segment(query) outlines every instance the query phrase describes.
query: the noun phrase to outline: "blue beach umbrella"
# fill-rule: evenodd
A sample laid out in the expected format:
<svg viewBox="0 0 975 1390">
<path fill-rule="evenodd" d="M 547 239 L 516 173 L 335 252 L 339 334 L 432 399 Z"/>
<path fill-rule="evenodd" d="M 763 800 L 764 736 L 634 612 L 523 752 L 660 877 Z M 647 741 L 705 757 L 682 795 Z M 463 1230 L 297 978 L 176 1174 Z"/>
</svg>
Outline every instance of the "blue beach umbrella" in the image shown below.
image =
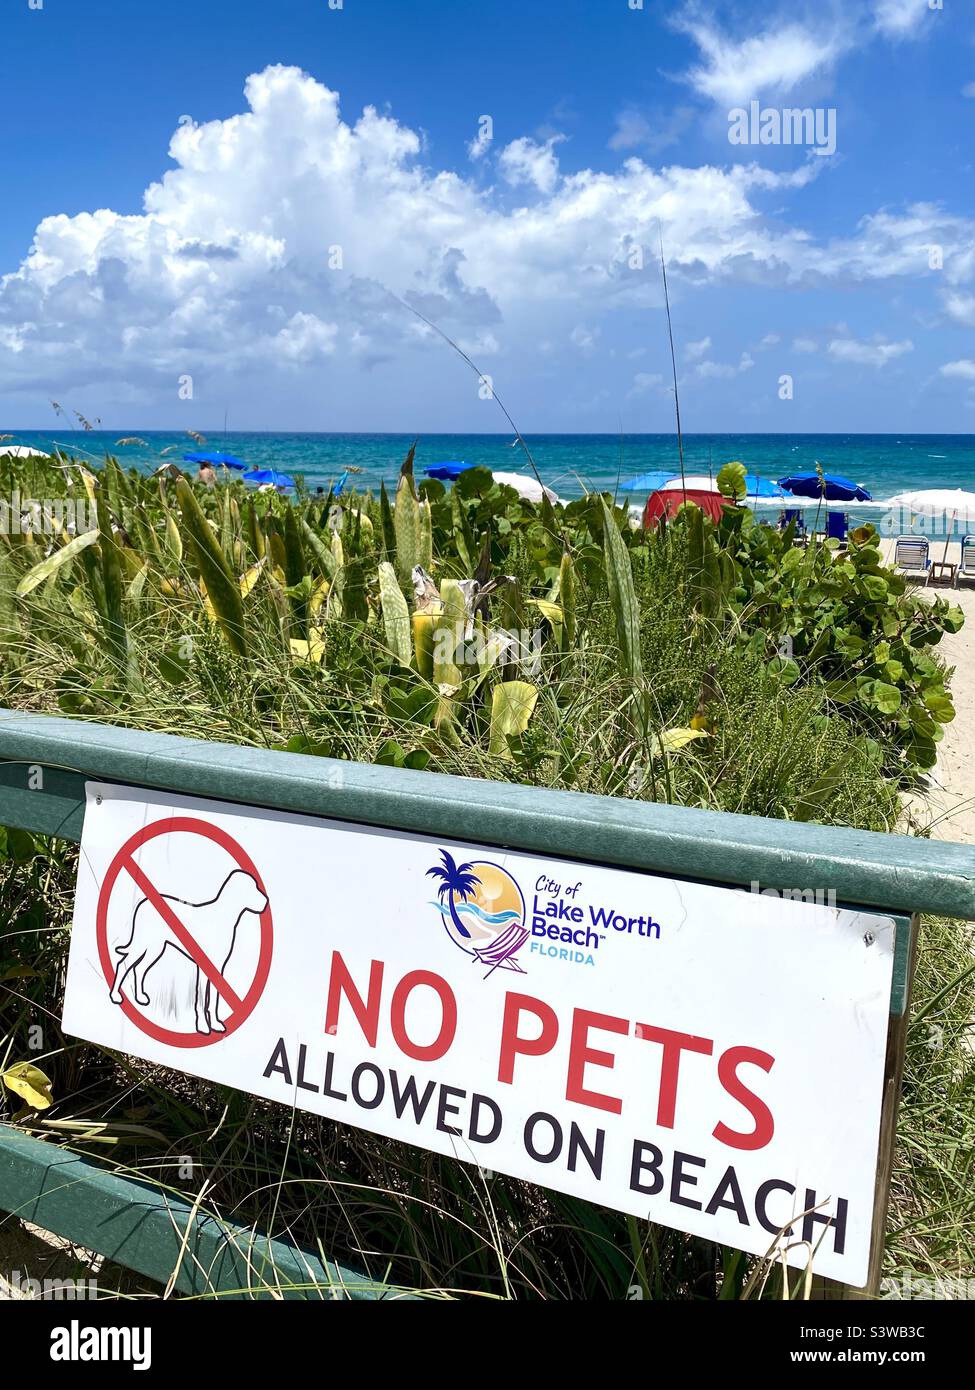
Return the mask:
<svg viewBox="0 0 975 1390">
<path fill-rule="evenodd" d="M 260 486 L 269 484 L 277 488 L 284 488 L 289 489 L 294 487 L 294 481 L 290 476 L 270 469 L 254 470 L 244 474 L 244 481 Z"/>
<path fill-rule="evenodd" d="M 857 501 L 868 502 L 872 500 L 871 493 L 854 482 L 838 475 L 825 474 L 822 478 L 815 471 L 791 475 L 778 481 L 782 488 L 797 497 L 824 498 L 828 501 Z"/>
<path fill-rule="evenodd" d="M 775 481 L 763 478 L 753 474 L 747 474 L 745 479 L 746 485 L 746 496 L 752 498 L 780 498 L 785 495 L 781 485 Z"/>
<path fill-rule="evenodd" d="M 464 461 L 446 461 L 426 466 L 423 471 L 427 477 L 443 481 L 454 481 L 463 472 L 475 466 Z"/>
<path fill-rule="evenodd" d="M 680 476 L 672 470 L 657 470 L 642 474 L 627 480 L 620 485 L 620 491 L 627 492 L 653 492 L 663 487 L 666 483 Z"/>
<path fill-rule="evenodd" d="M 245 471 L 246 465 L 238 459 L 227 454 L 216 452 L 199 452 L 183 454 L 183 461 L 199 464 L 207 463 L 207 464 L 223 466 L 239 471 Z"/>
</svg>

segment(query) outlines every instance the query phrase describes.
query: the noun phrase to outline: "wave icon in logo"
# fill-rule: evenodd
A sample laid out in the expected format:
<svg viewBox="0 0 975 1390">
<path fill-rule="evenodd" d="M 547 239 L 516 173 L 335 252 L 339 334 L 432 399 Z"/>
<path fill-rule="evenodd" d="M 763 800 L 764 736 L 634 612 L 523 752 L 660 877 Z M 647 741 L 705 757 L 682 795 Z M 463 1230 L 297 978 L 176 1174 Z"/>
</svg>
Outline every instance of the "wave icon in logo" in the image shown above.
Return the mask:
<svg viewBox="0 0 975 1390">
<path fill-rule="evenodd" d="M 515 957 L 530 935 L 525 926 L 526 908 L 523 895 L 517 881 L 502 867 L 489 861 L 458 864 L 448 851 L 441 849 L 441 863 L 429 869 L 426 875 L 440 880 L 437 901 L 431 904 L 438 912 L 452 942 L 478 963 L 488 967 L 485 979 L 498 969 L 526 973 Z"/>
</svg>

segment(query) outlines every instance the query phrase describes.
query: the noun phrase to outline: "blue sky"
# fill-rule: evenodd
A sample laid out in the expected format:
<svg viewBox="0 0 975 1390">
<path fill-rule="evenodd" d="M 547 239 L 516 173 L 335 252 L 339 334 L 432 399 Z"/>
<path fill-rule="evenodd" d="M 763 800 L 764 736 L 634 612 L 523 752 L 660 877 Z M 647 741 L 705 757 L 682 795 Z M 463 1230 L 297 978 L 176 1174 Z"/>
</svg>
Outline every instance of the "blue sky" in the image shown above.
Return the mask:
<svg viewBox="0 0 975 1390">
<path fill-rule="evenodd" d="M 526 431 L 657 431 L 673 423 L 656 241 L 663 234 L 674 311 L 684 420 L 690 430 L 972 431 L 975 414 L 975 16 L 961 0 L 793 0 L 786 6 L 670 0 L 394 0 L 206 0 L 5 0 L 0 25 L 5 72 L 0 251 L 0 423 L 5 429 L 49 426 L 51 397 L 117 428 L 222 427 L 242 429 L 485 430 L 505 427 L 488 390 L 405 305 L 411 304 L 465 347 Z M 836 152 L 824 157 L 805 145 L 729 143 L 729 112 L 757 101 L 760 111 L 808 108 L 834 114 Z M 490 139 L 477 140 L 481 116 L 491 117 Z"/>
</svg>

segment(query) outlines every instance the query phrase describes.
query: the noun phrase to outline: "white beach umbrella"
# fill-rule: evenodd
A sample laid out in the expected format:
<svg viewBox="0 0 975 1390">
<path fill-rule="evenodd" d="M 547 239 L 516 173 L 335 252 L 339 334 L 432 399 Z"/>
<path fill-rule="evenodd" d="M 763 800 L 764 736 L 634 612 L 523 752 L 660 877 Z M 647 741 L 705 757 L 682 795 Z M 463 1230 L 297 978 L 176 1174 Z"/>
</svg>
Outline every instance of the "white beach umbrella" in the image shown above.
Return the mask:
<svg viewBox="0 0 975 1390">
<path fill-rule="evenodd" d="M 498 484 L 511 487 L 518 492 L 521 497 L 534 503 L 541 502 L 543 492 L 554 505 L 562 501 L 553 490 L 542 485 L 534 478 L 521 474 L 492 470 L 493 477 Z"/>
<path fill-rule="evenodd" d="M 711 478 L 705 475 L 686 475 L 683 483 L 679 476 L 671 479 L 662 486 L 661 491 L 681 491 L 685 489 L 689 490 L 719 493 L 718 484 Z"/>
<path fill-rule="evenodd" d="M 0 444 L 0 456 L 10 456 L 16 458 L 46 458 L 51 457 L 49 453 L 41 450 L 37 450 L 28 446 L 18 445 L 8 445 Z"/>
<path fill-rule="evenodd" d="M 945 558 L 947 555 L 951 530 L 958 521 L 967 526 L 975 526 L 975 494 L 961 489 L 928 489 L 901 493 L 889 499 L 888 506 L 892 509 L 899 508 L 919 515 L 944 518 L 946 531 Z"/>
</svg>

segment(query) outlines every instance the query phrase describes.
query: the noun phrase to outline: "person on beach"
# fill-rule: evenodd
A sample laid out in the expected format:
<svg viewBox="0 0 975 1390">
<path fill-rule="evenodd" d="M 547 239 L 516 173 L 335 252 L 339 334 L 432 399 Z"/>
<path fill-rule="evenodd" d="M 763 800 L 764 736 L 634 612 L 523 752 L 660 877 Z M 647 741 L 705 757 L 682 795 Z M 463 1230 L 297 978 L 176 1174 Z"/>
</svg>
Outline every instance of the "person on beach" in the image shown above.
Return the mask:
<svg viewBox="0 0 975 1390">
<path fill-rule="evenodd" d="M 216 472 L 212 465 L 202 461 L 199 466 L 198 480 L 209 488 L 215 487 L 217 483 L 217 477 Z"/>
</svg>

